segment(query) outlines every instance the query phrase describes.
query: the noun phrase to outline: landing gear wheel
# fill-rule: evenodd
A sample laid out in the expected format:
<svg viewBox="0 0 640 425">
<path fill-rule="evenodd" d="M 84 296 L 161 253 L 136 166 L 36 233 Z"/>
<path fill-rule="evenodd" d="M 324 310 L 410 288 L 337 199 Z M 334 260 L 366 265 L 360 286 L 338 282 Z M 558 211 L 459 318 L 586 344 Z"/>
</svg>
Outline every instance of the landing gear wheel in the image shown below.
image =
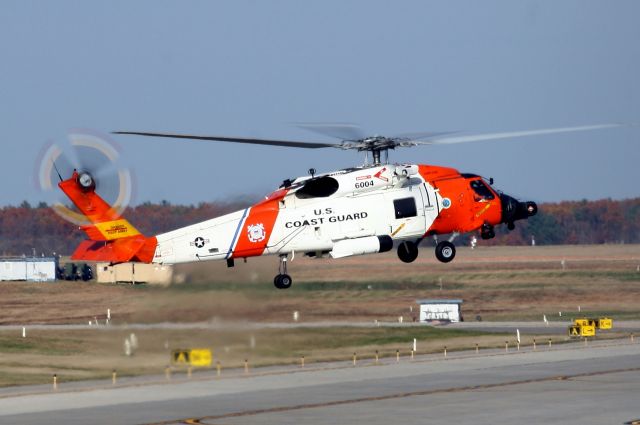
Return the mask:
<svg viewBox="0 0 640 425">
<path fill-rule="evenodd" d="M 281 289 L 286 289 L 292 286 L 292 279 L 289 275 L 285 274 L 278 274 L 274 279 L 274 284 L 276 288 Z"/>
<path fill-rule="evenodd" d="M 436 245 L 435 252 L 436 258 L 443 263 L 447 263 L 453 260 L 456 254 L 456 250 L 454 244 L 448 241 L 441 241 Z"/>
<path fill-rule="evenodd" d="M 416 260 L 418 253 L 418 246 L 416 243 L 409 241 L 405 241 L 399 244 L 397 251 L 397 254 L 400 260 L 405 263 L 410 263 Z"/>
<path fill-rule="evenodd" d="M 279 267 L 279 273 L 275 276 L 274 281 L 274 286 L 279 289 L 286 289 L 292 286 L 292 279 L 287 273 L 287 254 L 281 254 L 279 260 L 280 260 Z"/>
</svg>

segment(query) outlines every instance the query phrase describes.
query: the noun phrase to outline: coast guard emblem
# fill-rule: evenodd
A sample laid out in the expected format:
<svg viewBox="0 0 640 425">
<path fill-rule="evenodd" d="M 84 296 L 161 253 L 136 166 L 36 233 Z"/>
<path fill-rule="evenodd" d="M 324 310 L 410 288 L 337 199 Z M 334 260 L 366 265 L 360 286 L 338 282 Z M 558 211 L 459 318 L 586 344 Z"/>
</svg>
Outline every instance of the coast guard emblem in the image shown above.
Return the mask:
<svg viewBox="0 0 640 425">
<path fill-rule="evenodd" d="M 260 242 L 264 240 L 266 236 L 266 232 L 262 223 L 250 225 L 247 228 L 249 241 L 253 243 Z"/>
</svg>

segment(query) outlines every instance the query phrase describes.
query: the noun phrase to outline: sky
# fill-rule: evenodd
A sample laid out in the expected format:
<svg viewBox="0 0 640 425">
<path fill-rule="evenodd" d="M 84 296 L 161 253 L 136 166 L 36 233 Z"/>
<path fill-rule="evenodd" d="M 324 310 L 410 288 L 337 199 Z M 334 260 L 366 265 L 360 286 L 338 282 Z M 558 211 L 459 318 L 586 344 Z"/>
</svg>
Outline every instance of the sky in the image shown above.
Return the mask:
<svg viewBox="0 0 640 425">
<path fill-rule="evenodd" d="M 48 143 L 63 143 L 72 129 L 80 128 L 107 135 L 112 131 L 125 130 L 271 138 L 323 142 L 336 141 L 295 127 L 294 122 L 355 122 L 372 134 L 391 135 L 408 132 L 451 131 L 478 133 L 623 122 L 640 123 L 640 1 L 560 1 L 294 1 L 46 1 L 4 0 L 0 7 L 0 176 L 2 183 L 0 205 L 48 201 L 51 195 L 40 191 L 34 181 L 42 148 Z M 496 187 L 521 199 L 543 201 L 639 197 L 640 126 L 614 129 L 443 146 L 428 146 L 391 151 L 391 161 L 444 165 L 494 178 Z M 178 204 L 225 200 L 267 194 L 287 178 L 303 175 L 312 167 L 322 172 L 363 164 L 362 154 L 331 149 L 313 150 L 110 135 L 121 151 L 121 163 L 134 172 L 134 203 L 165 200 Z"/>
</svg>

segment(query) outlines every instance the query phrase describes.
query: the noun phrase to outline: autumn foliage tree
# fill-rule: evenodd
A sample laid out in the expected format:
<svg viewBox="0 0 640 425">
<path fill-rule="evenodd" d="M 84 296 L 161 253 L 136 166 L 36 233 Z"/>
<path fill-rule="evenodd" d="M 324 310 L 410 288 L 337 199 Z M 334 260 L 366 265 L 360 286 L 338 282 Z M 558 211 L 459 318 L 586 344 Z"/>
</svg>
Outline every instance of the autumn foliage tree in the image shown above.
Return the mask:
<svg viewBox="0 0 640 425">
<path fill-rule="evenodd" d="M 640 242 L 640 198 L 623 200 L 614 200 L 608 199 L 593 201 L 566 201 L 558 203 L 548 203 L 540 205 L 538 214 L 525 221 L 517 221 L 516 228 L 512 233 L 502 226 L 499 230 L 497 237 L 491 243 L 496 244 L 506 244 L 510 245 L 530 243 L 532 236 L 540 244 L 593 244 L 636 243 Z"/>
<path fill-rule="evenodd" d="M 530 244 L 533 236 L 539 245 L 564 244 L 640 243 L 640 198 L 624 200 L 570 201 L 541 204 L 537 215 L 527 220 L 517 221 L 515 230 L 510 232 L 503 226 L 498 227 L 496 238 L 482 244 L 503 245 L 519 245 Z M 32 255 L 34 248 L 37 255 L 57 253 L 64 255 L 70 254 L 85 236 L 76 226 L 65 221 L 44 203 L 34 207 L 24 202 L 19 206 L 8 206 L 0 209 L 0 255 Z M 173 205 L 167 202 L 157 204 L 145 203 L 128 209 L 125 213 L 126 218 L 144 234 L 153 235 L 222 215 L 245 207 L 251 203 L 251 198 L 230 203 L 203 203 L 196 205 Z M 466 236 L 457 243 L 466 243 Z"/>
<path fill-rule="evenodd" d="M 34 208 L 25 202 L 18 207 L 9 206 L 0 209 L 0 254 L 4 256 L 32 255 L 34 250 L 37 255 L 51 255 L 55 253 L 63 255 L 70 255 L 75 248 L 86 236 L 77 226 L 64 220 L 45 204 L 41 204 Z M 142 233 L 148 235 L 153 235 L 222 215 L 247 206 L 250 201 L 238 201 L 230 203 L 201 203 L 196 206 L 172 205 L 166 201 L 158 204 L 146 203 L 128 209 L 124 214 L 129 221 Z"/>
</svg>

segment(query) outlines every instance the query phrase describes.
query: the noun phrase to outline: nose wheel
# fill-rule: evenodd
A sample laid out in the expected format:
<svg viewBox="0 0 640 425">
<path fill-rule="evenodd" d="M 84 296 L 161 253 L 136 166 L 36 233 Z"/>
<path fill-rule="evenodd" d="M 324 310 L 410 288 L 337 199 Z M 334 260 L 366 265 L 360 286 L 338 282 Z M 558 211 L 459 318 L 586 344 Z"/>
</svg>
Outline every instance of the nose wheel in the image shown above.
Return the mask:
<svg viewBox="0 0 640 425">
<path fill-rule="evenodd" d="M 287 273 L 287 254 L 280 256 L 279 270 L 279 274 L 274 277 L 274 286 L 279 289 L 286 289 L 292 286 L 292 279 Z"/>
<path fill-rule="evenodd" d="M 453 260 L 456 254 L 455 246 L 452 242 L 446 241 L 441 241 L 436 245 L 435 252 L 436 258 L 443 263 L 447 263 Z"/>
</svg>

